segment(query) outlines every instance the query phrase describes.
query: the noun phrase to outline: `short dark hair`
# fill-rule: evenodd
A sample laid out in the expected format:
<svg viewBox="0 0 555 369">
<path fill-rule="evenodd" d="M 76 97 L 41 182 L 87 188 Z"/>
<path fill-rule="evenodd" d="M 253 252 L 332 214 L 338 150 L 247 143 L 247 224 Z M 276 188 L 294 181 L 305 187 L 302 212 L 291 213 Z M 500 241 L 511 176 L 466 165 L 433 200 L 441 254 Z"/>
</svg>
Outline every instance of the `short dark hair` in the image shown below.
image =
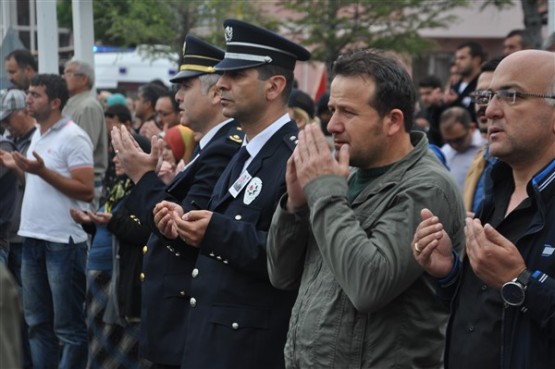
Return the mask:
<svg viewBox="0 0 555 369">
<path fill-rule="evenodd" d="M 161 96 L 168 93 L 168 88 L 163 87 L 156 83 L 149 83 L 139 87 L 138 93 L 142 94 L 143 100 L 149 101 L 151 103 L 152 109 L 154 109 L 157 99 Z"/>
<path fill-rule="evenodd" d="M 286 78 L 286 83 L 285 87 L 283 91 L 283 102 L 287 103 L 291 94 L 293 88 L 294 80 L 294 74 L 292 70 L 286 68 L 271 64 L 266 64 L 256 68 L 258 71 L 260 81 L 261 80 L 266 80 L 273 76 L 278 75 L 282 75 Z"/>
<path fill-rule="evenodd" d="M 499 56 L 486 61 L 481 65 L 480 70 L 481 73 L 486 72 L 491 72 L 495 71 L 495 70 L 499 64 L 504 58 L 504 56 Z"/>
<path fill-rule="evenodd" d="M 325 111 L 329 111 L 329 109 L 328 105 L 330 96 L 328 92 L 326 92 L 321 95 L 316 104 L 316 115 L 320 115 L 321 113 Z"/>
<path fill-rule="evenodd" d="M 125 106 L 120 104 L 116 104 L 108 107 L 105 112 L 105 116 L 109 116 L 113 115 L 118 117 L 118 119 L 121 123 L 125 123 L 127 122 L 132 123 L 132 116 L 130 110 Z"/>
<path fill-rule="evenodd" d="M 530 48 L 532 45 L 532 41 L 530 36 L 528 32 L 524 29 L 512 29 L 505 37 L 505 39 L 510 38 L 516 36 L 520 36 L 521 38 L 521 43 L 523 48 Z"/>
<path fill-rule="evenodd" d="M 17 64 L 20 68 L 24 68 L 28 66 L 36 72 L 38 71 L 37 63 L 34 57 L 29 50 L 25 49 L 16 49 L 8 54 L 5 59 L 6 61 L 13 57 Z"/>
<path fill-rule="evenodd" d="M 314 101 L 310 95 L 301 90 L 294 88 L 292 92 L 288 101 L 288 107 L 296 107 L 301 109 L 306 112 L 311 119 L 313 119 L 315 114 L 315 105 Z"/>
<path fill-rule="evenodd" d="M 473 41 L 469 41 L 461 44 L 457 47 L 457 51 L 458 50 L 468 47 L 470 51 L 470 55 L 473 57 L 478 57 L 483 61 L 485 58 L 485 54 L 483 50 L 481 45 L 478 43 Z"/>
<path fill-rule="evenodd" d="M 441 88 L 444 86 L 443 85 L 438 77 L 434 75 L 429 75 L 421 79 L 418 85 L 421 88 Z"/>
<path fill-rule="evenodd" d="M 335 62 L 333 68 L 333 76 L 346 76 L 350 77 L 359 76 L 365 78 L 369 78 L 375 82 L 375 91 L 368 104 L 375 109 L 382 118 L 393 109 L 399 109 L 403 112 L 404 118 L 404 123 L 406 132 L 410 132 L 413 121 L 416 98 L 416 92 L 411 78 L 404 67 L 395 59 L 385 54 L 382 50 L 371 49 L 369 50 L 356 50 L 347 54 L 341 55 Z"/>
<path fill-rule="evenodd" d="M 60 110 L 61 112 L 69 98 L 69 94 L 66 82 L 62 77 L 56 74 L 37 74 L 31 78 L 30 86 L 43 86 L 50 102 L 55 99 L 60 99 Z"/>
<path fill-rule="evenodd" d="M 167 92 L 159 96 L 158 99 L 167 97 L 170 101 L 172 105 L 172 108 L 175 113 L 179 113 L 179 104 L 176 100 L 175 98 L 175 94 L 170 91 Z"/>
</svg>

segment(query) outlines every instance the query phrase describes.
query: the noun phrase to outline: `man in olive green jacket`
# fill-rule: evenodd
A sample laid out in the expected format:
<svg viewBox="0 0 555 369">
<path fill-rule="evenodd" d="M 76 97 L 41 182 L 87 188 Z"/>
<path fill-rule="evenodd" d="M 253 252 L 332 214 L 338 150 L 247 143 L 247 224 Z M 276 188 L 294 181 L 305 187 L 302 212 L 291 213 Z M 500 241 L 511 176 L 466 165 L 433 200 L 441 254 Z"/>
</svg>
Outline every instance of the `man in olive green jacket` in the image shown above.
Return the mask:
<svg viewBox="0 0 555 369">
<path fill-rule="evenodd" d="M 287 191 L 276 212 L 269 232 L 268 251 L 268 267 L 272 285 L 282 289 L 300 289 L 291 317 L 285 353 L 287 368 L 441 368 L 447 313 L 436 298 L 434 288 L 412 256 L 411 242 L 423 207 L 432 207 L 438 216 L 448 219 L 443 228 L 459 248 L 464 241 L 463 225 L 465 210 L 458 189 L 444 168 L 428 149 L 428 141 L 421 132 L 410 133 L 415 95 L 410 78 L 402 66 L 393 59 L 375 51 L 359 51 L 342 57 L 335 63 L 329 105 L 333 114 L 327 128 L 333 135 L 337 159 L 333 158 L 320 131 L 309 126 L 299 135 L 299 143 L 289 162 L 286 176 Z M 349 178 L 349 165 L 355 168 Z"/>
</svg>

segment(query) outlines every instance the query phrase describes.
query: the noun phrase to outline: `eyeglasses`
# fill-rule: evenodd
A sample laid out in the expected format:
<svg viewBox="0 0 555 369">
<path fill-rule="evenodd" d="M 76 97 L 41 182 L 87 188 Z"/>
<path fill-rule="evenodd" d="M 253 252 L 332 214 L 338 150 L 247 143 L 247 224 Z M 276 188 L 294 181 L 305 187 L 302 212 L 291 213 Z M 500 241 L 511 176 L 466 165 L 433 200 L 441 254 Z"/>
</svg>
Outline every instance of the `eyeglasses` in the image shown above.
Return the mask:
<svg viewBox="0 0 555 369">
<path fill-rule="evenodd" d="M 64 77 L 73 75 L 74 76 L 81 76 L 85 74 L 79 72 L 67 71 L 68 72 L 64 72 L 63 75 Z"/>
<path fill-rule="evenodd" d="M 520 92 L 510 89 L 501 89 L 495 92 L 491 90 L 477 90 L 470 94 L 470 96 L 473 102 L 478 105 L 488 105 L 495 95 L 499 101 L 507 103 L 511 105 L 515 104 L 517 98 L 534 98 L 555 99 L 555 95 L 550 95 L 530 93 Z"/>
</svg>

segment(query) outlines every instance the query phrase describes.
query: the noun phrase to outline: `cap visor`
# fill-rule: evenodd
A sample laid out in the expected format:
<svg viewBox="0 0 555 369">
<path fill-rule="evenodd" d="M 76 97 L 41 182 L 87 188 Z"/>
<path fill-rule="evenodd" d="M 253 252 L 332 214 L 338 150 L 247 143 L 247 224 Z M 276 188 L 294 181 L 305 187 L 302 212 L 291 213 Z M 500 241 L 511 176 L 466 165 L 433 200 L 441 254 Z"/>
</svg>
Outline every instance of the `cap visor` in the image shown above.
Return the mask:
<svg viewBox="0 0 555 369">
<path fill-rule="evenodd" d="M 193 71 L 185 70 L 187 71 L 182 71 L 177 74 L 169 80 L 170 82 L 175 83 L 179 82 L 182 80 L 190 78 L 199 76 L 207 73 L 205 73 L 197 71 Z"/>
<path fill-rule="evenodd" d="M 215 68 L 216 72 L 223 72 L 227 71 L 245 69 L 256 67 L 267 64 L 259 61 L 254 61 L 238 59 L 234 59 L 226 58 L 221 61 L 220 63 L 216 64 L 214 68 Z"/>
</svg>

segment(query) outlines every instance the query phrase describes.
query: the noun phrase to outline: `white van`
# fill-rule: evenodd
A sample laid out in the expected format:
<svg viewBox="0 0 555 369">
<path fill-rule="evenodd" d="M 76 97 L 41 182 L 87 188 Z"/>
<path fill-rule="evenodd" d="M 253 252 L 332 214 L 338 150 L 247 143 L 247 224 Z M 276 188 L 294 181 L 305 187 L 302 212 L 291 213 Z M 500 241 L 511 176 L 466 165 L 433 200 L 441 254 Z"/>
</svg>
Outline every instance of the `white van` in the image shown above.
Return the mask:
<svg viewBox="0 0 555 369">
<path fill-rule="evenodd" d="M 171 84 L 168 80 L 178 72 L 179 54 L 171 52 L 169 46 L 158 45 L 154 46 L 146 45 L 139 45 L 138 47 L 131 49 L 95 46 L 94 61 L 95 59 L 95 86 L 97 90 L 116 90 L 132 92 L 137 90 L 139 86 L 156 79 L 161 80 L 168 88 Z"/>
</svg>

